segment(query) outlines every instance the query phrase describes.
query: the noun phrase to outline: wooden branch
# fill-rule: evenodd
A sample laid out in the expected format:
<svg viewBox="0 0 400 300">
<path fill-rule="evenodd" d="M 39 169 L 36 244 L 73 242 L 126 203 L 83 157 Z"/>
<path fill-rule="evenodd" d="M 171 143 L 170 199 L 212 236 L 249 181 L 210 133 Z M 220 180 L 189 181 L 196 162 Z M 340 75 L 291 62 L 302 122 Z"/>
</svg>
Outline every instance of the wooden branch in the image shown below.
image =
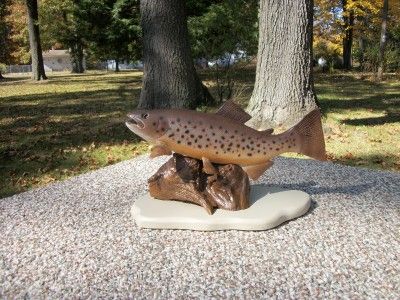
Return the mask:
<svg viewBox="0 0 400 300">
<path fill-rule="evenodd" d="M 203 170 L 203 165 L 201 160 L 196 159 L 180 155 L 175 153 L 170 160 L 163 164 L 155 174 L 148 180 L 150 193 L 152 197 L 162 200 L 176 200 L 194 203 L 205 208 L 208 213 L 212 214 L 215 208 L 219 208 L 229 210 L 241 210 L 249 207 L 249 201 L 250 187 L 249 180 L 247 175 L 240 166 L 232 164 L 222 165 L 214 165 L 218 172 L 217 174 L 206 174 Z"/>
</svg>

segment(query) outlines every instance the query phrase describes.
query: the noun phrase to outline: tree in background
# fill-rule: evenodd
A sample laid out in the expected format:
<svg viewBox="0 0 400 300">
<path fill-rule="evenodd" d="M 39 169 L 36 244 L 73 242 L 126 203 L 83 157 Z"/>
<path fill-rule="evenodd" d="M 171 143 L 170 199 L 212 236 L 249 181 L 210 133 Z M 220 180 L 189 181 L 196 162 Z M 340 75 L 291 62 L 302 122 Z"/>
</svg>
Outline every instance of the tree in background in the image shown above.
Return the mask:
<svg viewBox="0 0 400 300">
<path fill-rule="evenodd" d="M 249 121 L 251 126 L 260 129 L 273 128 L 280 125 L 289 126 L 295 123 L 308 112 L 316 107 L 316 97 L 314 92 L 312 70 L 312 46 L 313 24 L 313 0 L 288 1 L 284 3 L 267 0 L 261 0 L 260 10 L 258 56 L 255 86 L 247 109 L 253 118 Z"/>
<path fill-rule="evenodd" d="M 8 1 L 4 1 L 0 3 L 0 79 L 4 78 L 2 74 L 5 70 L 3 70 L 3 69 L 7 63 L 9 63 L 11 55 L 11 51 L 10 46 L 11 48 L 10 33 L 10 27 L 6 20 L 6 18 L 9 14 L 10 13 L 8 8 L 9 2 L 9 0 Z"/>
<path fill-rule="evenodd" d="M 193 62 L 189 41 L 186 16 L 185 11 L 185 2 L 182 0 L 167 0 L 163 1 L 151 0 L 142 0 L 140 3 L 142 34 L 143 34 L 143 52 L 144 70 L 143 85 L 140 97 L 139 107 L 154 108 L 182 107 L 193 108 L 202 104 L 210 104 L 213 100 L 207 89 L 202 84 L 196 73 Z"/>
<path fill-rule="evenodd" d="M 32 63 L 32 80 L 46 80 L 47 78 L 45 73 L 43 61 L 41 44 L 40 39 L 38 13 L 38 9 L 37 0 L 26 0 L 27 11 L 28 15 L 28 28 L 29 34 L 30 48 Z"/>
<path fill-rule="evenodd" d="M 29 41 L 29 36 L 27 22 L 27 9 L 25 3 L 21 1 L 10 0 L 3 3 L 7 4 L 9 13 L 6 17 L 5 20 L 9 27 L 9 35 L 8 46 L 12 49 L 10 54 L 11 58 L 10 63 L 13 64 L 29 64 L 31 60 Z"/>
<path fill-rule="evenodd" d="M 257 26 L 258 18 L 258 0 L 224 0 L 217 3 L 212 3 L 207 7 L 203 7 L 202 13 L 189 17 L 188 24 L 193 55 L 195 59 L 202 58 L 207 62 L 210 61 L 217 62 L 213 67 L 213 73 L 216 82 L 219 101 L 231 98 L 235 83 L 233 77 L 236 72 L 241 71 L 237 64 L 233 65 L 230 58 L 244 55 L 249 58 L 257 52 L 258 30 Z"/>
<path fill-rule="evenodd" d="M 80 11 L 80 6 L 85 1 L 63 0 L 65 1 L 55 0 L 42 0 L 40 10 L 40 23 L 43 35 L 43 44 L 49 49 L 56 45 L 59 47 L 67 48 L 70 52 L 72 63 L 72 73 L 84 73 L 84 50 L 85 46 L 84 35 L 87 30 L 84 23 L 79 17 Z"/>
<path fill-rule="evenodd" d="M 318 49 L 325 42 L 326 46 L 336 51 L 337 46 L 341 46 L 342 66 L 345 69 L 351 69 L 353 66 L 353 52 L 361 65 L 364 61 L 364 53 L 366 49 L 367 37 L 371 32 L 377 23 L 381 4 L 380 0 L 316 0 L 315 2 L 314 45 L 318 45 Z M 358 39 L 358 46 L 353 42 Z"/>
<path fill-rule="evenodd" d="M 379 55 L 378 59 L 378 63 L 377 80 L 380 81 L 382 80 L 384 67 L 384 58 L 385 50 L 387 39 L 387 30 L 388 12 L 389 8 L 388 7 L 388 0 L 383 0 L 382 17 L 381 33 L 380 42 Z"/>
<path fill-rule="evenodd" d="M 352 52 L 353 38 L 353 34 L 354 20 L 355 16 L 353 7 L 349 4 L 355 3 L 347 0 L 341 0 L 342 5 L 343 27 L 344 34 L 343 35 L 343 68 L 348 70 L 352 68 Z"/>
<path fill-rule="evenodd" d="M 140 21 L 139 0 L 129 0 L 101 1 L 97 0 L 97 4 L 101 9 L 94 10 L 89 6 L 81 10 L 82 18 L 86 20 L 87 28 L 86 40 L 88 53 L 92 58 L 100 60 L 115 60 L 116 64 L 116 71 L 119 71 L 119 63 L 123 61 L 133 62 L 141 59 L 142 46 Z"/>
<path fill-rule="evenodd" d="M 84 54 L 92 61 L 101 61 L 113 59 L 117 62 L 117 72 L 119 61 L 124 60 L 130 61 L 139 59 L 141 50 L 140 35 L 140 21 L 139 4 L 138 0 L 86 0 L 82 1 L 66 0 L 60 2 L 60 0 L 42 0 L 41 13 L 41 23 L 45 36 L 46 45 L 50 48 L 53 44 L 61 44 L 62 47 L 68 48 L 71 54 L 73 65 L 73 72 L 81 74 L 84 70 L 83 62 Z"/>
</svg>

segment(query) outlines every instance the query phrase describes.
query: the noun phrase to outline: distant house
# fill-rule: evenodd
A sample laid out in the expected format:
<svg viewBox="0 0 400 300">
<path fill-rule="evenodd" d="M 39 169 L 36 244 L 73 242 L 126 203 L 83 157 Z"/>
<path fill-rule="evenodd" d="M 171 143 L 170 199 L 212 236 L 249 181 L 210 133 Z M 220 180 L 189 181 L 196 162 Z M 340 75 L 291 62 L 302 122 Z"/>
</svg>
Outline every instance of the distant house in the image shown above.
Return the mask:
<svg viewBox="0 0 400 300">
<path fill-rule="evenodd" d="M 66 50 L 49 50 L 44 52 L 43 51 L 43 56 L 44 66 L 46 71 L 72 71 L 72 61 L 70 53 Z M 85 63 L 85 59 L 84 62 L 84 68 L 86 68 Z"/>
<path fill-rule="evenodd" d="M 143 69 L 143 62 L 141 61 L 137 61 L 133 63 L 127 62 L 128 61 L 123 61 L 118 64 L 120 70 L 128 70 L 139 69 L 139 70 Z M 116 61 L 114 60 L 107 60 L 106 62 L 108 71 L 109 70 L 115 70 L 116 68 Z"/>
</svg>

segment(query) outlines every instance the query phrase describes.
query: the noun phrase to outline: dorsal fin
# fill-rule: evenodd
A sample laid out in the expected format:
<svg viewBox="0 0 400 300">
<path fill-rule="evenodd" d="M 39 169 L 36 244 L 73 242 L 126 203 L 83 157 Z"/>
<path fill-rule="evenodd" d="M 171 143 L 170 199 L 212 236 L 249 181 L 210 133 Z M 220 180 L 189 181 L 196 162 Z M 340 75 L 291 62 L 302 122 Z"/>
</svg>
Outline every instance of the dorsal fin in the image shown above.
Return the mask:
<svg viewBox="0 0 400 300">
<path fill-rule="evenodd" d="M 250 115 L 243 110 L 240 106 L 236 104 L 231 100 L 227 100 L 218 110 L 218 111 L 215 113 L 228 118 L 232 119 L 241 123 L 244 123 L 248 121 L 251 117 Z"/>
</svg>

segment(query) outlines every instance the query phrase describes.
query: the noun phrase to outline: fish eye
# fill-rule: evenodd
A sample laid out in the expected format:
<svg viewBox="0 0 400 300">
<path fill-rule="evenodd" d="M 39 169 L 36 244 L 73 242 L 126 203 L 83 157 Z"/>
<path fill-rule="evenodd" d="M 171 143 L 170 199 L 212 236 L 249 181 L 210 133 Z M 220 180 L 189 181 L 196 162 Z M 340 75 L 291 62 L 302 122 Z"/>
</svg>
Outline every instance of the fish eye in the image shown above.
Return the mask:
<svg viewBox="0 0 400 300">
<path fill-rule="evenodd" d="M 147 113 L 143 113 L 141 116 L 142 118 L 147 119 L 149 115 Z"/>
</svg>

